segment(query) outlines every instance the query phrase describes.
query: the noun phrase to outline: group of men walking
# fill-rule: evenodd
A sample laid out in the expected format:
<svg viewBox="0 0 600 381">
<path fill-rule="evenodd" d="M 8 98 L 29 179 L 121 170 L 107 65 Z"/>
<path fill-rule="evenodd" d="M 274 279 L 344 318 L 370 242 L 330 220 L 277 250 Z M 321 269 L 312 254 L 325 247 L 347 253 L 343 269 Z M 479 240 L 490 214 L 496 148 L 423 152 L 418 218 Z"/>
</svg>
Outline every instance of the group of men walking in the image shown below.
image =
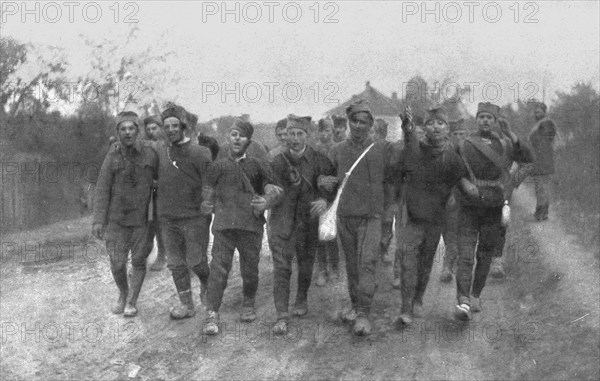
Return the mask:
<svg viewBox="0 0 600 381">
<path fill-rule="evenodd" d="M 138 312 L 136 304 L 146 272 L 146 261 L 157 238 L 159 255 L 155 268 L 161 269 L 165 257 L 181 303 L 169 310 L 172 319 L 190 318 L 196 314 L 191 278 L 194 273 L 200 280 L 199 301 L 207 309 L 202 329 L 205 334 L 219 334 L 219 312 L 236 248 L 239 253 L 243 298 L 239 320 L 250 323 L 256 319 L 255 300 L 259 278 L 259 262 L 265 223 L 273 264 L 273 293 L 276 316 L 273 333 L 286 334 L 291 317 L 302 317 L 308 313 L 308 294 L 316 261 L 316 284 L 322 286 L 340 276 L 340 253 L 344 259 L 351 305 L 342 315 L 342 319 L 352 323 L 355 335 L 368 335 L 372 329 L 369 315 L 377 283 L 376 268 L 378 260 L 395 261 L 393 286 L 401 289 L 401 310 L 397 323 L 410 325 L 414 316 L 422 314 L 425 293 L 437 247 L 442 235 L 447 247 L 441 279 L 448 283 L 456 273 L 457 297 L 455 316 L 466 321 L 482 309 L 480 299 L 493 259 L 502 255 L 506 232 L 508 205 L 515 182 L 509 171 L 515 162 L 522 165 L 521 175 L 542 174 L 546 169 L 524 165 L 534 161 L 534 156 L 500 117 L 500 108 L 490 103 L 479 103 L 476 118 L 478 131 L 468 136 L 462 121 L 449 121 L 444 108 L 432 108 L 422 119 L 407 109 L 402 115 L 403 142 L 386 142 L 388 123 L 374 117 L 367 102 L 360 100 L 347 107 L 345 116 L 320 119 L 316 144 L 309 144 L 312 118 L 290 115 L 276 123 L 275 132 L 281 145 L 269 151 L 252 139 L 255 127 L 245 118 L 236 118 L 230 127 L 227 143 L 219 147 L 215 140 L 201 135 L 197 144 L 188 136 L 198 117 L 172 103 L 159 116 L 147 117 L 142 123 L 134 112 L 120 112 L 116 122 L 118 141 L 111 146 L 102 166 L 96 189 L 92 232 L 98 239 L 105 239 L 112 273 L 120 294 L 111 312 L 134 317 Z M 336 199 L 337 240 L 319 240 L 319 219 Z M 552 141 L 556 130 L 553 123 L 542 116 L 532 132 L 531 144 Z M 548 180 L 535 180 L 540 200 L 535 216 L 540 220 L 547 218 L 548 202 L 544 192 Z M 290 282 L 293 262 L 297 262 L 297 286 L 293 307 L 290 314 Z M 397 250 L 394 258 L 387 255 L 396 219 Z M 207 253 L 211 226 L 214 237 L 210 265 Z M 139 135 L 142 124 L 149 140 L 142 140 Z M 132 268 L 129 277 L 126 268 L 130 251 Z"/>
</svg>

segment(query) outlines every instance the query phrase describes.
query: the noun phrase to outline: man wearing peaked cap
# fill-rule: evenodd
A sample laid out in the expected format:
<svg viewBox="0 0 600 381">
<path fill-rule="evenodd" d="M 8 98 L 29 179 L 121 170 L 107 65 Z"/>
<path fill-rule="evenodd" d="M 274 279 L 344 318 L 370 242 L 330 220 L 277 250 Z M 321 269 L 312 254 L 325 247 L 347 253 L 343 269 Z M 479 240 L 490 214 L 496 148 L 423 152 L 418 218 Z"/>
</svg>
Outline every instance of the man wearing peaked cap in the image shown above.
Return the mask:
<svg viewBox="0 0 600 381">
<path fill-rule="evenodd" d="M 431 272 L 436 251 L 444 224 L 443 215 L 452 190 L 464 175 L 466 171 L 460 157 L 447 140 L 448 129 L 447 116 L 443 108 L 429 109 L 425 121 L 425 137 L 421 140 L 416 138 L 409 109 L 401 116 L 406 142 L 403 154 L 397 164 L 397 175 L 405 186 L 403 191 L 406 204 L 407 216 L 407 224 L 398 230 L 398 242 L 397 261 L 400 265 L 400 273 L 394 274 L 401 280 L 401 312 L 397 322 L 406 325 L 412 324 L 413 315 L 420 315 L 423 310 L 423 299 Z"/>
<path fill-rule="evenodd" d="M 467 138 L 459 150 L 468 170 L 468 179 L 464 179 L 462 192 L 459 198 L 461 222 L 458 233 L 458 242 L 459 254 L 456 274 L 457 294 L 458 303 L 455 308 L 456 317 L 463 320 L 470 320 L 473 312 L 481 311 L 480 295 L 485 285 L 493 258 L 502 256 L 506 233 L 506 227 L 502 221 L 503 208 L 506 202 L 510 201 L 507 192 L 511 185 L 511 179 L 508 171 L 513 162 L 522 163 L 530 162 L 534 159 L 528 148 L 521 144 L 517 136 L 511 131 L 508 123 L 501 126 L 502 136 L 493 131 L 497 128 L 498 107 L 490 103 L 479 103 L 476 119 L 478 131 Z"/>
<path fill-rule="evenodd" d="M 169 143 L 160 147 L 159 154 L 160 165 L 158 182 L 157 213 L 167 255 L 167 266 L 171 272 L 179 296 L 180 304 L 171 308 L 169 312 L 172 319 L 180 319 L 192 317 L 196 313 L 192 293 L 190 271 L 200 279 L 200 301 L 205 305 L 209 273 L 207 254 L 209 235 L 210 216 L 203 215 L 200 205 L 205 196 L 203 188 L 206 182 L 207 171 L 211 160 L 211 154 L 208 148 L 194 144 L 185 133 L 190 124 L 186 110 L 180 106 L 172 104 L 162 112 L 163 126 Z"/>
<path fill-rule="evenodd" d="M 348 276 L 348 286 L 352 306 L 350 310 L 343 313 L 342 319 L 354 322 L 353 332 L 357 335 L 369 335 L 373 327 L 368 319 L 375 290 L 375 269 L 379 258 L 382 220 L 383 213 L 388 207 L 391 198 L 386 193 L 384 184 L 389 183 L 390 161 L 391 153 L 383 142 L 373 142 L 369 134 L 375 120 L 366 101 L 359 101 L 350 105 L 346 110 L 349 122 L 350 136 L 333 147 L 331 157 L 337 176 L 338 183 L 341 184 L 348 171 L 357 162 L 353 172 L 349 175 L 340 197 L 337 213 L 339 242 L 346 257 L 346 268 Z M 360 161 L 358 160 L 362 153 L 366 153 Z"/>
<path fill-rule="evenodd" d="M 101 168 L 95 191 L 94 212 L 92 234 L 99 239 L 106 239 L 106 248 L 109 255 L 112 275 L 119 290 L 119 299 L 111 311 L 116 314 L 123 313 L 127 316 L 135 316 L 137 312 L 136 304 L 146 272 L 146 261 L 152 247 L 148 245 L 148 210 L 153 183 L 157 176 L 159 162 L 156 152 L 148 145 L 138 141 L 139 121 L 137 114 L 133 112 L 118 113 L 116 122 L 119 141 L 107 154 Z M 132 274 L 128 282 L 127 267 L 129 251 L 131 251 Z"/>
<path fill-rule="evenodd" d="M 273 170 L 275 182 L 283 187 L 283 196 L 271 209 L 269 244 L 273 251 L 274 301 L 277 314 L 277 322 L 273 329 L 275 334 L 286 334 L 289 317 L 290 278 L 295 255 L 298 271 L 297 289 L 292 315 L 303 316 L 308 312 L 308 291 L 311 283 L 314 261 L 319 242 L 318 237 L 318 216 L 326 210 L 327 201 L 334 198 L 333 186 L 328 191 L 321 187 L 319 181 L 322 176 L 333 176 L 335 172 L 330 161 L 325 155 L 309 146 L 307 140 L 312 118 L 289 115 L 287 120 L 288 148 L 273 159 Z"/>
</svg>

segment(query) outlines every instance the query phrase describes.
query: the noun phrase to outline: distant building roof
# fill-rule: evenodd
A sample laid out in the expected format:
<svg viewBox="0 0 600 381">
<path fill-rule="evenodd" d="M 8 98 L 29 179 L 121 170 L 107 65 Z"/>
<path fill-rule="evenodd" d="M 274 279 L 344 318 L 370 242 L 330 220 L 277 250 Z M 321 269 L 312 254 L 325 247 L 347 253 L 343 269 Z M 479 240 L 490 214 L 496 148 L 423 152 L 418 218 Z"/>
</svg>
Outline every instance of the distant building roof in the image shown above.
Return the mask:
<svg viewBox="0 0 600 381">
<path fill-rule="evenodd" d="M 397 99 L 396 93 L 392 93 L 392 98 L 388 97 L 370 85 L 368 80 L 365 85 L 365 90 L 358 94 L 354 95 L 345 102 L 329 110 L 325 114 L 326 116 L 335 115 L 345 115 L 346 106 L 348 106 L 358 99 L 364 99 L 368 101 L 374 116 L 398 116 L 402 109 L 402 102 Z"/>
</svg>

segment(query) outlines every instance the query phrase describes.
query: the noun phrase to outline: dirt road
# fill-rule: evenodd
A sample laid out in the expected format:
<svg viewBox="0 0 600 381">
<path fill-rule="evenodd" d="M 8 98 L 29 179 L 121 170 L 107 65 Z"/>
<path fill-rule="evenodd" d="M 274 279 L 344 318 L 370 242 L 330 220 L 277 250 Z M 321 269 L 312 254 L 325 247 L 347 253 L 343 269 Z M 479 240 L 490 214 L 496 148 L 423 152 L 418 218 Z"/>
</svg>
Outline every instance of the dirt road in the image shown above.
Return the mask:
<svg viewBox="0 0 600 381">
<path fill-rule="evenodd" d="M 400 294 L 390 286 L 391 268 L 382 265 L 378 272 L 379 285 L 373 307 L 374 334 L 366 338 L 353 337 L 347 326 L 338 321 L 337 312 L 349 301 L 344 280 L 322 288 L 312 286 L 309 298 L 309 315 L 295 320 L 287 337 L 273 337 L 268 327 L 274 323 L 271 263 L 267 255 L 261 259 L 257 323 L 239 324 L 237 318 L 242 296 L 238 265 L 234 265 L 220 315 L 226 329 L 217 337 L 204 337 L 200 331 L 203 312 L 185 321 L 169 321 L 168 306 L 176 301 L 175 289 L 167 270 L 157 273 L 149 272 L 138 303 L 140 315 L 132 320 L 111 315 L 108 308 L 116 296 L 106 256 L 96 250 L 99 246 L 76 243 L 90 229 L 89 220 L 72 221 L 29 233 L 3 237 L 0 294 L 1 353 L 0 376 L 1 380 L 128 379 L 154 380 L 203 379 L 409 379 L 413 380 L 452 379 L 600 379 L 599 267 L 593 253 L 578 246 L 576 238 L 567 235 L 560 221 L 533 222 L 531 189 L 524 188 L 515 193 L 514 219 L 506 252 L 508 278 L 503 281 L 490 281 L 482 294 L 483 310 L 469 323 L 457 322 L 452 315 L 455 297 L 455 284 L 444 285 L 438 282 L 442 258 L 438 256 L 425 298 L 425 314 L 408 329 L 400 330 L 392 324 L 399 312 Z"/>
</svg>

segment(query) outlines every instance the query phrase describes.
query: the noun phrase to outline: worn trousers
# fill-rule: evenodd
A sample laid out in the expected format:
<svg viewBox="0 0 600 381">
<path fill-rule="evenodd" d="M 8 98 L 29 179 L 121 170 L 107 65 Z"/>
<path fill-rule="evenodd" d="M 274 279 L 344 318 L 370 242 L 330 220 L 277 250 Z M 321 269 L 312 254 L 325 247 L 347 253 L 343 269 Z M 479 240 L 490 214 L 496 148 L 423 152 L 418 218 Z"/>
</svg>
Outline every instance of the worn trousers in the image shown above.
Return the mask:
<svg viewBox="0 0 600 381">
<path fill-rule="evenodd" d="M 218 312 L 221 305 L 224 292 L 228 282 L 228 278 L 232 265 L 234 253 L 236 248 L 239 252 L 240 264 L 240 271 L 243 283 L 244 306 L 253 307 L 255 295 L 258 287 L 259 277 L 259 263 L 263 233 L 261 233 L 237 229 L 226 229 L 222 230 L 213 231 L 214 236 L 212 252 L 212 259 L 210 265 L 210 276 L 208 284 L 208 305 L 210 310 Z"/>
<path fill-rule="evenodd" d="M 459 222 L 460 206 L 457 202 L 451 205 L 447 205 L 445 212 L 445 221 L 444 228 L 442 232 L 442 236 L 444 240 L 444 254 L 443 261 L 444 265 L 451 269 L 458 257 L 458 230 Z"/>
<path fill-rule="evenodd" d="M 400 269 L 402 305 L 402 312 L 412 312 L 412 306 L 415 301 L 422 303 L 422 299 L 428 283 L 433 264 L 437 246 L 439 242 L 443 225 L 428 223 L 419 223 L 409 220 L 404 228 L 400 229 L 398 239 L 398 248 L 400 255 Z"/>
<path fill-rule="evenodd" d="M 347 277 L 349 293 L 353 308 L 359 313 L 369 314 L 376 285 L 376 267 L 380 251 L 381 229 L 381 217 L 343 217 L 339 216 L 337 225 L 338 229 L 339 241 L 345 256 Z"/>
<path fill-rule="evenodd" d="M 149 230 L 147 225 L 136 227 L 123 226 L 113 222 L 109 222 L 106 231 L 106 248 L 110 259 L 111 271 L 116 272 L 123 271 L 126 267 L 129 256 L 129 252 L 131 252 L 131 262 L 133 267 L 141 270 L 146 268 L 146 261 L 150 253 L 152 246 L 148 251 L 148 240 Z"/>
<path fill-rule="evenodd" d="M 318 224 L 314 223 L 312 224 L 300 222 L 295 227 L 290 237 L 286 238 L 274 235 L 271 238 L 270 246 L 273 250 L 273 291 L 275 307 L 278 313 L 287 313 L 289 305 L 290 285 L 290 280 L 292 273 L 292 263 L 296 258 L 298 271 L 296 301 L 305 301 L 311 282 L 316 251 L 319 246 L 318 233 Z"/>
<path fill-rule="evenodd" d="M 533 176 L 535 187 L 535 191 L 537 202 L 536 208 L 549 206 L 550 202 L 550 196 L 549 192 L 550 184 L 550 175 L 536 175 Z"/>
<path fill-rule="evenodd" d="M 506 228 L 501 223 L 502 207 L 494 207 L 488 208 L 484 207 L 462 206 L 459 218 L 459 233 L 458 237 L 459 253 L 456 276 L 457 290 L 457 297 L 459 304 L 470 304 L 470 296 L 479 297 L 485 285 L 493 258 L 502 256 L 503 249 L 506 238 Z M 474 275 L 472 267 L 475 267 Z"/>
</svg>

